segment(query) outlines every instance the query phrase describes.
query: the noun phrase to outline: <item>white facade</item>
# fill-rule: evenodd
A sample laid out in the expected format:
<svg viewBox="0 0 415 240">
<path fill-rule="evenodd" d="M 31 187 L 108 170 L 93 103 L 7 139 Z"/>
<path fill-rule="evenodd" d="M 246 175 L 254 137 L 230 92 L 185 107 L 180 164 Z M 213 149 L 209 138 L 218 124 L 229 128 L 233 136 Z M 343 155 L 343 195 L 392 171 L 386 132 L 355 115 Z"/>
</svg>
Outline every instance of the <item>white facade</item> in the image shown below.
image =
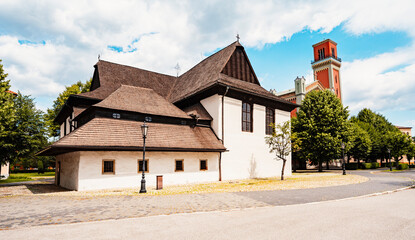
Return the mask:
<svg viewBox="0 0 415 240">
<path fill-rule="evenodd" d="M 89 190 L 115 188 L 134 187 L 139 187 L 141 183 L 141 172 L 138 172 L 138 160 L 142 160 L 142 152 L 124 151 L 82 151 L 80 152 L 68 153 L 57 156 L 57 165 L 60 164 L 60 177 L 56 176 L 56 182 L 59 177 L 60 186 L 70 189 L 77 190 Z M 156 176 L 163 175 L 163 185 L 185 184 L 192 183 L 211 182 L 218 181 L 219 177 L 218 165 L 219 157 L 219 153 L 203 152 L 146 152 L 146 157 L 149 161 L 149 172 L 145 174 L 146 178 L 146 186 L 153 187 L 156 185 Z M 102 168 L 103 160 L 115 160 L 114 174 L 102 174 Z M 175 172 L 175 160 L 183 160 L 184 171 Z M 200 171 L 200 160 L 207 160 L 208 169 Z"/>
<path fill-rule="evenodd" d="M 281 176 L 282 160 L 275 160 L 275 153 L 269 153 L 269 148 L 265 143 L 266 119 L 266 107 L 261 105 L 253 104 L 253 132 L 242 132 L 242 101 L 224 96 L 224 136 L 222 136 L 222 96 L 218 95 L 214 95 L 201 101 L 201 103 L 213 118 L 212 127 L 218 137 L 224 140 L 224 145 L 228 151 L 222 154 L 222 179 L 225 180 L 249 178 Z M 282 123 L 290 120 L 290 111 L 275 110 L 275 119 L 276 123 Z M 285 176 L 291 176 L 291 156 L 289 155 L 285 168 Z"/>
<path fill-rule="evenodd" d="M 5 163 L 7 164 L 1 165 L 0 166 L 0 175 L 3 176 L 1 179 L 7 179 L 9 176 L 9 162 Z"/>
</svg>

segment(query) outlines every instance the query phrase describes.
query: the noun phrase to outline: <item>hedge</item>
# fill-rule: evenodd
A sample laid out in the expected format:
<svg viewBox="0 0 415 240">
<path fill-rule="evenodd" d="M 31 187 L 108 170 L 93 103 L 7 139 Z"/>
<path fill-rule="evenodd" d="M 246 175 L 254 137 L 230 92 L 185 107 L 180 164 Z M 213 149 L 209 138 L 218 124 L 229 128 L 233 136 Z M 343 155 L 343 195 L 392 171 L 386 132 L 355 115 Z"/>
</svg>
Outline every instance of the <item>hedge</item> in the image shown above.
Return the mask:
<svg viewBox="0 0 415 240">
<path fill-rule="evenodd" d="M 397 166 L 397 170 L 405 170 L 409 168 L 409 165 L 405 163 L 399 163 L 398 168 Z"/>
<path fill-rule="evenodd" d="M 389 167 L 390 165 L 390 163 L 385 163 L 384 165 L 385 167 Z M 395 167 L 396 166 L 396 162 L 392 162 L 392 167 Z"/>
<path fill-rule="evenodd" d="M 346 163 L 345 166 L 346 169 L 349 170 L 357 170 L 357 163 Z"/>
<path fill-rule="evenodd" d="M 33 170 L 29 170 L 13 169 L 15 170 L 10 170 L 11 173 L 38 173 L 38 170 L 37 169 Z M 44 169 L 44 172 L 53 172 L 56 170 L 52 169 Z"/>
<path fill-rule="evenodd" d="M 415 165 L 409 165 L 409 168 L 415 168 Z"/>
</svg>

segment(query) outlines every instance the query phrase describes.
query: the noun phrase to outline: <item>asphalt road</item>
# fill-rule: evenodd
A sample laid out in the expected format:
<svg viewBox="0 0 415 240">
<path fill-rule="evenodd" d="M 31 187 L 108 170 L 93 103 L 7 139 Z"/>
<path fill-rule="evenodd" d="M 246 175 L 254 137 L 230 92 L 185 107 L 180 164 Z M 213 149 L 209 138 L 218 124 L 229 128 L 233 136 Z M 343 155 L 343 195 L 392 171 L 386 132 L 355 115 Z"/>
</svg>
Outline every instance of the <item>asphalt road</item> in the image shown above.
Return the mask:
<svg viewBox="0 0 415 240">
<path fill-rule="evenodd" d="M 5 231 L 0 231 L 0 239 L 140 239 L 331 239 L 353 239 L 358 240 L 381 239 L 415 239 L 415 209 L 412 205 L 415 201 L 415 189 L 410 189 L 393 193 L 369 197 L 361 197 L 352 199 L 293 205 L 257 208 L 231 211 L 168 215 L 95 222 L 43 226 Z"/>
</svg>

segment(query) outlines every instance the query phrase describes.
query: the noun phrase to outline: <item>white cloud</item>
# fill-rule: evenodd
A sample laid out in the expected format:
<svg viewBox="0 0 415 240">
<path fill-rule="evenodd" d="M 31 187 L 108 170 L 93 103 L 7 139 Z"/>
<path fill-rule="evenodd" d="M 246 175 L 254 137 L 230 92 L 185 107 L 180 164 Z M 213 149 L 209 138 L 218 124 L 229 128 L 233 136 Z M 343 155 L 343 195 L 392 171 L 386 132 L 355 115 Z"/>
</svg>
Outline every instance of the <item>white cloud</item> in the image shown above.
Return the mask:
<svg viewBox="0 0 415 240">
<path fill-rule="evenodd" d="M 180 63 L 182 73 L 201 60 L 201 55 L 233 42 L 237 31 L 241 36 L 241 40 L 245 46 L 261 48 L 265 43 L 275 43 L 291 37 L 294 33 L 307 29 L 314 31 L 330 32 L 333 28 L 343 23 L 346 30 L 353 34 L 358 34 L 394 30 L 405 31 L 415 38 L 415 18 L 411 17 L 415 10 L 412 1 L 404 1 L 399 4 L 393 1 L 263 1 L 259 4 L 248 0 L 230 1 L 102 1 L 15 1 L 0 1 L 0 56 L 12 82 L 14 90 L 18 90 L 36 97 L 56 96 L 66 85 L 91 77 L 98 53 L 102 59 L 175 75 L 174 65 Z M 354 108 L 358 108 L 362 102 L 379 109 L 385 106 L 406 106 L 398 95 L 412 87 L 413 58 L 404 51 L 414 51 L 412 47 L 369 59 L 356 60 L 349 63 L 345 62 L 342 71 L 343 83 L 350 84 L 344 88 L 346 92 L 345 97 Z M 125 49 L 138 49 L 133 52 L 112 52 L 107 46 L 119 46 Z M 17 40 L 27 40 L 35 42 L 45 41 L 45 45 L 20 45 Z M 404 63 L 409 62 L 407 67 L 398 71 L 383 73 L 390 68 Z M 359 91 L 359 98 L 347 95 L 347 91 Z M 406 88 L 398 87 L 391 80 L 399 81 L 406 84 Z M 138 42 L 133 41 L 141 36 Z"/>
<path fill-rule="evenodd" d="M 342 69 L 342 84 L 345 104 L 350 106 L 351 110 L 355 111 L 360 109 L 366 107 L 379 111 L 387 109 L 392 110 L 415 110 L 411 100 L 415 87 L 415 55 L 412 54 L 415 52 L 415 45 L 411 47 L 400 49 L 393 52 L 381 54 L 371 58 L 363 59 L 359 59 L 352 62 L 344 62 Z"/>
</svg>

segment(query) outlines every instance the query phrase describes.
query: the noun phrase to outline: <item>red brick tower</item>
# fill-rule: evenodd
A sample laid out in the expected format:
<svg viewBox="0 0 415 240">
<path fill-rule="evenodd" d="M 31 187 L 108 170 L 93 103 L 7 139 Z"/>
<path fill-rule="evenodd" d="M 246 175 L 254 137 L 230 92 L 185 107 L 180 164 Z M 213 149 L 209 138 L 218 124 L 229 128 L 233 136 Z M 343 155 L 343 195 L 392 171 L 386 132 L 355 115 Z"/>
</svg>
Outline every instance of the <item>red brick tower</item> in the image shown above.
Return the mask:
<svg viewBox="0 0 415 240">
<path fill-rule="evenodd" d="M 315 81 L 317 80 L 327 89 L 331 89 L 337 96 L 340 100 L 342 99 L 340 79 L 340 75 L 341 59 L 337 55 L 337 43 L 329 39 L 328 39 L 313 45 L 314 53 L 314 61 L 311 63 L 313 71 Z"/>
</svg>

